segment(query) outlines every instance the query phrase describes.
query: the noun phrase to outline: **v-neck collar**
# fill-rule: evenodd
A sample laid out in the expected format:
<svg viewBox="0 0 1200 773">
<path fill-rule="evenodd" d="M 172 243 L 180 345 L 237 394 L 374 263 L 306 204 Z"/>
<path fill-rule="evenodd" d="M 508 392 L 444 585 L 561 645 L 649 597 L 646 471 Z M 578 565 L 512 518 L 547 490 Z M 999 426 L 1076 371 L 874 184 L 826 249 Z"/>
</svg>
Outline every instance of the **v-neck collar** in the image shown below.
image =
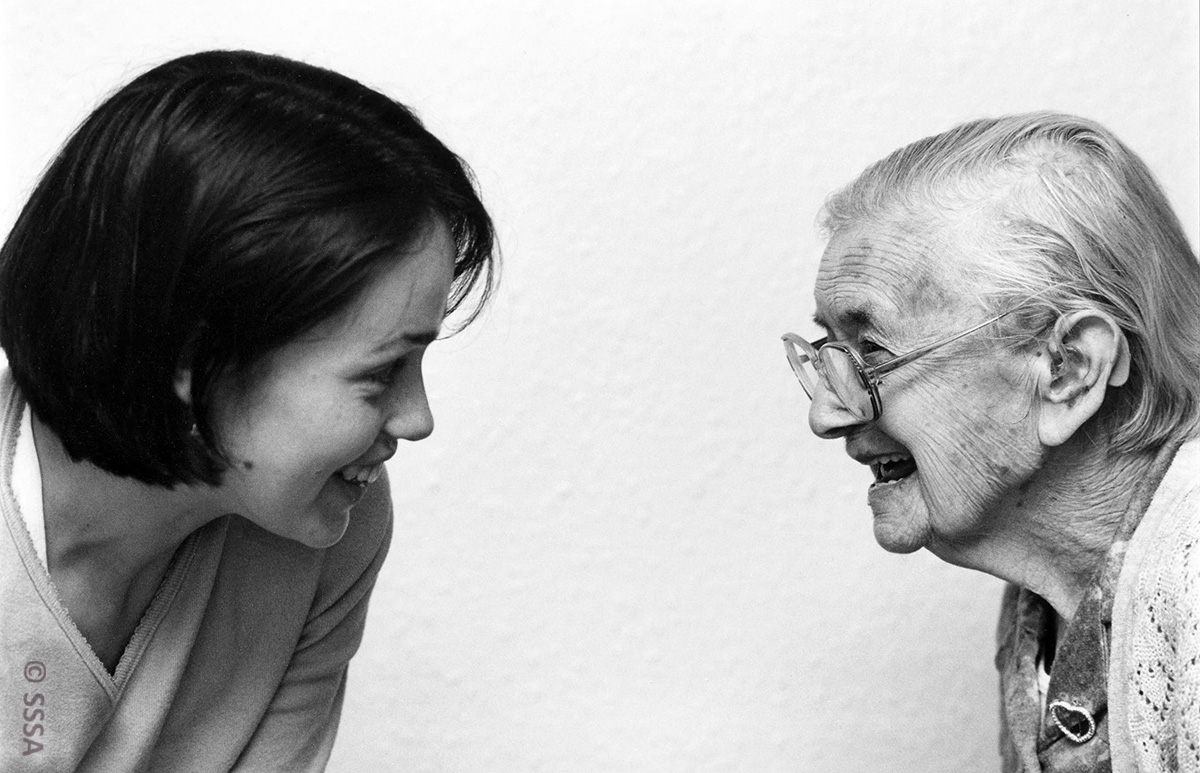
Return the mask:
<svg viewBox="0 0 1200 773">
<path fill-rule="evenodd" d="M 114 671 L 110 674 L 69 615 L 48 572 L 38 556 L 32 538 L 22 516 L 11 486 L 13 464 L 25 401 L 11 383 L 11 374 L 5 373 L 8 400 L 3 407 L 2 432 L 5 442 L 0 451 L 0 496 L 3 500 L 3 511 L 14 537 L 18 553 L 35 588 L 75 651 L 113 703 L 118 701 L 128 682 L 183 585 L 198 550 L 202 529 L 189 535 L 176 551 L 160 584 L 125 648 Z"/>
</svg>

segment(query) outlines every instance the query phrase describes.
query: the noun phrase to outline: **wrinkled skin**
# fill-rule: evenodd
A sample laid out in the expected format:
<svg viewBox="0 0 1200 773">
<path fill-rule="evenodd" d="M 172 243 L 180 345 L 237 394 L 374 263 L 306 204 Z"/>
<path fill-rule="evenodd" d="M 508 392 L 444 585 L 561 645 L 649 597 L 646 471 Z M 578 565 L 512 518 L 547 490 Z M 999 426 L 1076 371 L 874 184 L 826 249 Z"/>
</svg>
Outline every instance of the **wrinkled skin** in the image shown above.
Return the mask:
<svg viewBox="0 0 1200 773">
<path fill-rule="evenodd" d="M 810 427 L 821 438 L 845 438 L 847 454 L 865 464 L 890 453 L 913 457 L 917 472 L 899 481 L 872 485 L 869 492 L 876 541 L 888 551 L 906 553 L 925 547 L 951 562 L 1004 529 L 1004 511 L 1021 506 L 1022 491 L 1042 464 L 1043 448 L 1038 441 L 1034 387 L 1029 375 L 1030 355 L 1002 350 L 985 329 L 935 351 L 885 377 L 880 390 L 883 414 L 875 423 L 860 423 L 846 412 L 831 391 L 819 386 L 810 411 Z M 949 227 L 933 234 L 892 224 L 868 224 L 849 227 L 834 235 L 822 258 L 815 288 L 817 318 L 832 339 L 855 345 L 869 363 L 878 363 L 977 324 L 990 316 L 978 300 L 978 286 L 966 277 L 972 256 L 966 242 Z"/>
</svg>

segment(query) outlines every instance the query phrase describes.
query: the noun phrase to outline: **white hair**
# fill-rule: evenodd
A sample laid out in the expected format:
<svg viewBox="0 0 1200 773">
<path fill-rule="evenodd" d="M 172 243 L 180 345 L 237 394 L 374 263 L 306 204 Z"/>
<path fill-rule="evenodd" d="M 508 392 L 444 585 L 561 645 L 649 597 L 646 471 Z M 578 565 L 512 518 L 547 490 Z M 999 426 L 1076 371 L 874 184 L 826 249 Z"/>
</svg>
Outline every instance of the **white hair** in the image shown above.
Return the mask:
<svg viewBox="0 0 1200 773">
<path fill-rule="evenodd" d="M 899 149 L 873 165 L 827 201 L 821 216 L 821 227 L 830 235 L 852 224 L 899 222 L 935 230 L 952 222 L 967 223 L 978 254 L 988 257 L 973 267 L 981 276 L 980 303 L 996 311 L 1037 295 L 1005 324 L 1019 339 L 1028 342 L 1062 314 L 1084 309 L 1099 309 L 1114 317 L 1130 343 L 1131 378 L 1107 400 L 1104 410 L 1115 449 L 1130 451 L 1149 449 L 1200 434 L 1200 265 L 1161 189 L 1141 159 L 1100 124 L 1070 115 L 1040 112 L 973 121 Z"/>
</svg>

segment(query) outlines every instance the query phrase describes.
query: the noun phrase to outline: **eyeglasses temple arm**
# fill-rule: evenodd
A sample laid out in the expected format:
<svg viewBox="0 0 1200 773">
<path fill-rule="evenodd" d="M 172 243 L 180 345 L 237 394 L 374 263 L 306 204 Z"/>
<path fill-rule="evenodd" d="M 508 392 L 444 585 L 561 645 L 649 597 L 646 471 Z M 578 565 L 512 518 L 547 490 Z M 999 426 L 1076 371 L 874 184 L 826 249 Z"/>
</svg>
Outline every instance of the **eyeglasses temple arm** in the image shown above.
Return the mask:
<svg viewBox="0 0 1200 773">
<path fill-rule="evenodd" d="M 923 346 L 875 366 L 869 366 L 870 376 L 875 377 L 880 377 L 897 369 L 940 347 L 953 342 L 977 331 L 1003 318 L 1018 309 L 1012 308 L 973 327 L 955 334 L 949 337 Z"/>
</svg>

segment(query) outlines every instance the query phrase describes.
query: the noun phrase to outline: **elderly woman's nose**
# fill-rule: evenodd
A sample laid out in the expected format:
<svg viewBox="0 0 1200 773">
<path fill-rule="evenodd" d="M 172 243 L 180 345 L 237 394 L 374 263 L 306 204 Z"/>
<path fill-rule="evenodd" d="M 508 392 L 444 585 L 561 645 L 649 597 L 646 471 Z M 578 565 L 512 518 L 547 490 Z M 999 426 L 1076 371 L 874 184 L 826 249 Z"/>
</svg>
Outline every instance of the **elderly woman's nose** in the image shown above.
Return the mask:
<svg viewBox="0 0 1200 773">
<path fill-rule="evenodd" d="M 809 411 L 809 426 L 813 433 L 820 437 L 828 439 L 841 437 L 854 427 L 861 423 L 846 407 L 834 391 L 828 388 L 822 380 L 815 388 Z"/>
</svg>

